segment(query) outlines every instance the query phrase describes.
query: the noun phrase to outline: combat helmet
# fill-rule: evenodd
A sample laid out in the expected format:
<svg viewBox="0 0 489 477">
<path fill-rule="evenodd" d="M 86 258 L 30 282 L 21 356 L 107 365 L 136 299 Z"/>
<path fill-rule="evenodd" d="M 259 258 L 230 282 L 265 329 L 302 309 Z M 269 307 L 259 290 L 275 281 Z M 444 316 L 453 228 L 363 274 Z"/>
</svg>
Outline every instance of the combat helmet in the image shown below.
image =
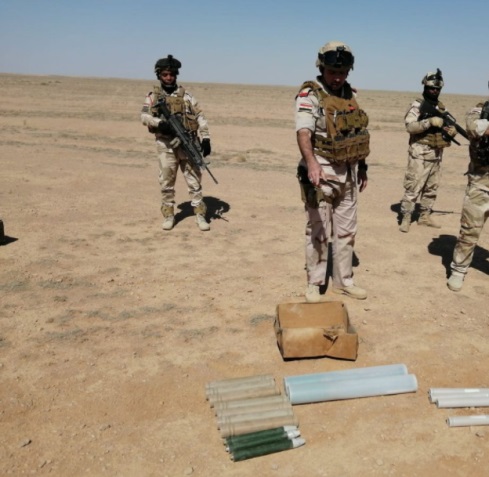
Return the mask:
<svg viewBox="0 0 489 477">
<path fill-rule="evenodd" d="M 342 42 L 336 41 L 327 42 L 323 47 L 320 48 L 316 62 L 316 67 L 322 68 L 326 67 L 333 68 L 346 68 L 353 69 L 354 61 L 354 57 L 352 51 L 349 46 Z"/>
<path fill-rule="evenodd" d="M 182 65 L 180 61 L 175 58 L 171 55 L 169 55 L 165 58 L 162 58 L 157 61 L 154 68 L 154 71 L 158 79 L 161 71 L 169 71 L 177 75 L 179 74 L 179 69 Z"/>
<path fill-rule="evenodd" d="M 443 88 L 444 84 L 442 73 L 440 69 L 437 69 L 436 72 L 428 72 L 423 78 L 421 83 L 425 86 L 437 88 Z"/>
</svg>

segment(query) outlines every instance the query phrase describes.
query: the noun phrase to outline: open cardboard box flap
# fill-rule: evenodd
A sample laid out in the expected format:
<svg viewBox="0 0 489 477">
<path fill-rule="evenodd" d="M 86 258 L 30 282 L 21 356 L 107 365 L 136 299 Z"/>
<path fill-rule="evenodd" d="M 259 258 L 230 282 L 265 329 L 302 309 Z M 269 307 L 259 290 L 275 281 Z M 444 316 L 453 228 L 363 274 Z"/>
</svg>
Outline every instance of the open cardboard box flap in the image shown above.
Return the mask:
<svg viewBox="0 0 489 477">
<path fill-rule="evenodd" d="M 283 359 L 296 358 L 328 357 L 352 360 L 357 359 L 358 349 L 358 335 L 349 320 L 348 312 L 344 303 L 340 301 L 331 301 L 318 303 L 285 303 L 277 305 L 276 316 L 274 327 L 278 345 Z"/>
</svg>

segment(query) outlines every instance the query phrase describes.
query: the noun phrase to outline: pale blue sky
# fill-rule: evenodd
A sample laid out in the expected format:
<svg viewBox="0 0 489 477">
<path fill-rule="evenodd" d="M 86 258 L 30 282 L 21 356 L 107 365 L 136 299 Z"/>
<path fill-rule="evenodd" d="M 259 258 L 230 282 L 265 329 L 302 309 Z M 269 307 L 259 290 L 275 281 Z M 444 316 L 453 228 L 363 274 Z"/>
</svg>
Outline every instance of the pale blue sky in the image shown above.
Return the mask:
<svg viewBox="0 0 489 477">
<path fill-rule="evenodd" d="M 350 45 L 355 55 L 355 67 L 349 79 L 359 89 L 419 91 L 421 79 L 426 72 L 441 69 L 445 79 L 444 93 L 488 95 L 489 65 L 489 0 L 404 1 L 372 0 L 305 1 L 279 0 L 172 0 L 0 0 L 0 72 L 9 73 L 152 79 L 155 60 L 171 53 L 183 63 L 179 80 L 184 82 L 208 82 L 254 84 L 298 85 L 316 75 L 315 61 L 319 47 L 330 40 L 341 40 Z"/>
</svg>

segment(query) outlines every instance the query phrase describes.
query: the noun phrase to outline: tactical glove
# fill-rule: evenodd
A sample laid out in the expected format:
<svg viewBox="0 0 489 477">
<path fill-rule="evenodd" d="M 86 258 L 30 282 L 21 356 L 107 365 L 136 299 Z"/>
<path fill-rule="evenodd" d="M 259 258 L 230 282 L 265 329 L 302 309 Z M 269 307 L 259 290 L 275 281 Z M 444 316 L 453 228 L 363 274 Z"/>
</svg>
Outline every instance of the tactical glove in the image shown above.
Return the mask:
<svg viewBox="0 0 489 477">
<path fill-rule="evenodd" d="M 439 128 L 443 127 L 443 118 L 442 118 L 435 116 L 429 118 L 429 122 L 432 127 L 436 127 Z"/>
<path fill-rule="evenodd" d="M 174 137 L 169 143 L 169 144 L 172 149 L 176 149 L 177 148 L 181 145 L 182 141 L 178 137 Z"/>
<path fill-rule="evenodd" d="M 447 132 L 451 137 L 455 137 L 457 133 L 455 126 L 450 126 L 447 128 Z"/>
<path fill-rule="evenodd" d="M 204 138 L 201 143 L 203 157 L 210 155 L 211 151 L 211 146 L 210 139 L 208 138 Z"/>
<path fill-rule="evenodd" d="M 159 133 L 163 135 L 167 135 L 172 134 L 172 130 L 169 124 L 165 119 L 161 119 L 157 127 Z"/>
</svg>

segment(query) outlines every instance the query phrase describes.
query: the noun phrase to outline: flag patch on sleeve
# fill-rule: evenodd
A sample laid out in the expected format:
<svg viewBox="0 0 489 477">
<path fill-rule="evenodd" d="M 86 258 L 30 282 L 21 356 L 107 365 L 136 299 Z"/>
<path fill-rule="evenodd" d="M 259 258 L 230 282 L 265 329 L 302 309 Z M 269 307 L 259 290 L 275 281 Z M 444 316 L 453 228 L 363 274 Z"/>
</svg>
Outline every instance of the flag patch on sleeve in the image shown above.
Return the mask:
<svg viewBox="0 0 489 477">
<path fill-rule="evenodd" d="M 312 111 L 312 105 L 309 103 L 299 103 L 299 111 Z"/>
</svg>

